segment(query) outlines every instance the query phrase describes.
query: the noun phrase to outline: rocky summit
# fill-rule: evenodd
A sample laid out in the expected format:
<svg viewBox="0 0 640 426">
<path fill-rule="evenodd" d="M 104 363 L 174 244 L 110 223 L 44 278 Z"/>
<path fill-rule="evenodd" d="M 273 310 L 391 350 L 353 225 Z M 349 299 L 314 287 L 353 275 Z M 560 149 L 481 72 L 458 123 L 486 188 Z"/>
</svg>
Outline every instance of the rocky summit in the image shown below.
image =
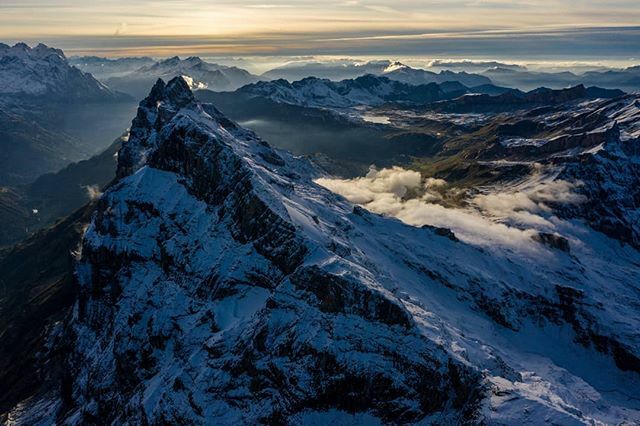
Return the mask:
<svg viewBox="0 0 640 426">
<path fill-rule="evenodd" d="M 76 253 L 74 281 L 78 298 L 68 316 L 49 332 L 49 344 L 41 356 L 61 366 L 44 373 L 51 382 L 7 413 L 8 424 L 446 424 L 570 424 L 640 423 L 640 319 L 636 270 L 640 253 L 583 227 L 583 244 L 572 244 L 550 235 L 538 236 L 525 248 L 480 247 L 455 237 L 455 231 L 431 227 L 415 227 L 359 208 L 314 182 L 323 173 L 305 159 L 280 151 L 228 119 L 212 105 L 198 102 L 182 77 L 166 83 L 160 79 L 140 105 L 128 139 L 119 151 L 117 176 L 99 200 Z"/>
</svg>

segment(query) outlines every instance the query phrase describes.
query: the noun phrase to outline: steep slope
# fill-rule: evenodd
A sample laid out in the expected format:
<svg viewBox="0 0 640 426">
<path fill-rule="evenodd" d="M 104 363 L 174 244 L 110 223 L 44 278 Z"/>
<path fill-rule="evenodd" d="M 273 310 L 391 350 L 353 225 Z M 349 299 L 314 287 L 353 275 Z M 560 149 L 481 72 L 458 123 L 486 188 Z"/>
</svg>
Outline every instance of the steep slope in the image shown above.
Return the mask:
<svg viewBox="0 0 640 426">
<path fill-rule="evenodd" d="M 75 302 L 73 272 L 73 252 L 77 249 L 84 229 L 90 220 L 92 207 L 86 206 L 52 228 L 37 234 L 23 243 L 9 250 L 0 253 L 0 380 L 0 412 L 4 413 L 20 401 L 43 390 L 54 389 L 58 386 L 62 346 L 54 347 L 53 343 L 64 319 Z M 5 421 L 0 413 L 0 420 Z"/>
<path fill-rule="evenodd" d="M 165 84 L 160 80 L 138 110 L 129 139 L 119 152 L 118 181 L 102 196 L 84 237 L 76 269 L 79 296 L 65 333 L 72 350 L 67 356 L 61 396 L 52 392 L 19 405 L 8 417 L 19 424 L 49 422 L 57 409 L 59 422 L 82 423 L 229 424 L 265 422 L 291 424 L 336 423 L 473 423 L 506 424 L 536 422 L 543 418 L 558 424 L 637 422 L 640 354 L 637 269 L 640 253 L 595 234 L 589 234 L 568 253 L 533 240 L 523 248 L 464 242 L 441 230 L 413 227 L 364 211 L 314 183 L 319 173 L 304 160 L 279 151 L 222 116 L 213 106 L 196 102 L 182 78 Z"/>
</svg>

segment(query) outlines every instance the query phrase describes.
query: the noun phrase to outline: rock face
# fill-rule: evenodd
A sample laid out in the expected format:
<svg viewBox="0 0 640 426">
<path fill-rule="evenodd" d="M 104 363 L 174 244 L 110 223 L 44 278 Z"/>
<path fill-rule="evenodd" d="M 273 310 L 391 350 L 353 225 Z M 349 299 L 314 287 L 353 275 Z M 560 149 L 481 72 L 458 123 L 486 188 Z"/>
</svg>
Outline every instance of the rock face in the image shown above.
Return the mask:
<svg viewBox="0 0 640 426">
<path fill-rule="evenodd" d="M 212 106 L 196 104 L 182 78 L 166 84 L 158 82 L 137 113 L 129 139 L 119 154 L 119 182 L 102 198 L 94 220 L 85 237 L 78 273 L 81 289 L 74 326 L 77 341 L 76 352 L 70 361 L 69 409 L 79 408 L 85 420 L 97 419 L 192 423 L 215 417 L 227 422 L 277 422 L 307 410 L 337 409 L 352 412 L 370 412 L 383 419 L 410 422 L 451 407 L 460 420 L 474 413 L 481 389 L 480 376 L 417 332 L 411 316 L 391 294 L 355 274 L 346 277 L 325 264 L 331 254 L 307 238 L 291 222 L 281 196 L 295 193 L 301 177 L 296 175 L 297 159 L 285 159 L 254 136 L 226 120 Z M 92 350 L 95 341 L 106 345 L 104 350 Z"/>
<path fill-rule="evenodd" d="M 140 106 L 129 137 L 119 152 L 117 179 L 100 199 L 82 243 L 76 267 L 78 299 L 63 331 L 68 348 L 60 391 L 35 396 L 8 414 L 18 425 L 57 422 L 73 424 L 306 424 L 329 423 L 452 424 L 537 422 L 542 418 L 561 424 L 639 421 L 640 413 L 632 397 L 612 397 L 599 388 L 633 396 L 639 388 L 640 322 L 636 299 L 626 296 L 640 290 L 630 277 L 629 266 L 639 260 L 637 252 L 621 252 L 606 261 L 584 263 L 562 251 L 541 249 L 535 256 L 479 249 L 457 240 L 451 231 L 414 228 L 357 208 L 312 182 L 319 172 L 305 160 L 274 149 L 253 134 L 230 121 L 211 105 L 196 102 L 186 82 L 179 78 L 166 84 L 160 80 Z"/>
</svg>

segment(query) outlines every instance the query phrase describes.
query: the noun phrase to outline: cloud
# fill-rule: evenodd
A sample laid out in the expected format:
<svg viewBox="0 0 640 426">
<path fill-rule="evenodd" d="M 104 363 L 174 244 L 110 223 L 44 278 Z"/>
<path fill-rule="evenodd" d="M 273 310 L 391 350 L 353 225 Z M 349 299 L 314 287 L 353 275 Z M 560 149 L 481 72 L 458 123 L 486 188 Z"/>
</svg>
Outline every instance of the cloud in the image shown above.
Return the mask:
<svg viewBox="0 0 640 426">
<path fill-rule="evenodd" d="M 99 186 L 97 185 L 88 185 L 84 187 L 86 188 L 87 194 L 90 200 L 94 200 L 100 198 L 101 194 L 102 196 L 102 191 L 101 191 Z"/>
<path fill-rule="evenodd" d="M 119 36 L 125 33 L 126 30 L 128 26 L 129 25 L 125 22 L 123 22 L 119 24 L 114 33 L 115 36 Z"/>
<path fill-rule="evenodd" d="M 383 169 L 379 171 L 372 166 L 366 176 L 350 180 L 345 180 L 321 178 L 315 182 L 343 196 L 352 202 L 358 204 L 367 204 L 378 201 L 382 199 L 395 198 L 400 199 L 405 196 L 410 189 L 418 188 L 421 184 L 421 173 L 414 171 L 406 170 L 399 167 L 394 167 L 390 169 Z"/>
<path fill-rule="evenodd" d="M 476 195 L 469 200 L 467 207 L 454 208 L 443 205 L 447 196 L 458 195 L 461 189 L 453 188 L 444 180 L 432 178 L 422 179 L 421 173 L 397 167 L 379 170 L 372 167 L 366 176 L 353 179 L 340 179 L 320 178 L 317 183 L 343 196 L 348 200 L 376 213 L 395 217 L 410 225 L 417 226 L 426 225 L 449 228 L 463 241 L 471 244 L 485 246 L 501 246 L 529 250 L 539 250 L 541 246 L 532 239 L 541 231 L 548 232 L 556 229 L 550 203 L 581 203 L 584 197 L 575 193 L 576 184 L 564 181 L 536 181 L 526 188 Z"/>
<path fill-rule="evenodd" d="M 581 186 L 581 182 L 573 183 L 561 180 L 538 182 L 528 187 L 516 190 L 477 195 L 472 199 L 472 203 L 488 215 L 500 220 L 508 220 L 513 223 L 532 226 L 543 227 L 547 230 L 552 230 L 555 226 L 542 215 L 552 213 L 552 209 L 548 204 L 578 204 L 586 201 L 584 196 L 575 192 L 576 187 Z"/>
</svg>

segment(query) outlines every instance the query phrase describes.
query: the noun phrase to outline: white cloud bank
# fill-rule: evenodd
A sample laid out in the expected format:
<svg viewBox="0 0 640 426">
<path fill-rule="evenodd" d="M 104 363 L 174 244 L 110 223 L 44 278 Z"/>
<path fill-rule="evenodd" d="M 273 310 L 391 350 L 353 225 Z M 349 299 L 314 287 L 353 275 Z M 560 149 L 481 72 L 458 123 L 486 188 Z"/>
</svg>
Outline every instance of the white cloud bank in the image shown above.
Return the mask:
<svg viewBox="0 0 640 426">
<path fill-rule="evenodd" d="M 460 240 L 477 245 L 498 245 L 524 249 L 535 249 L 539 247 L 532 237 L 541 231 L 553 232 L 556 226 L 549 219 L 552 215 L 549 203 L 581 203 L 584 197 L 574 192 L 576 184 L 564 181 L 538 181 L 525 188 L 477 195 L 470 199 L 467 208 L 451 208 L 440 204 L 448 192 L 457 192 L 457 188 L 449 188 L 447 182 L 441 179 L 428 178 L 424 180 L 419 172 L 408 170 L 398 167 L 379 170 L 372 167 L 366 176 L 353 179 L 336 179 L 322 178 L 315 181 L 320 185 L 373 212 L 397 218 L 408 224 L 415 226 L 429 225 L 450 228 Z"/>
</svg>

